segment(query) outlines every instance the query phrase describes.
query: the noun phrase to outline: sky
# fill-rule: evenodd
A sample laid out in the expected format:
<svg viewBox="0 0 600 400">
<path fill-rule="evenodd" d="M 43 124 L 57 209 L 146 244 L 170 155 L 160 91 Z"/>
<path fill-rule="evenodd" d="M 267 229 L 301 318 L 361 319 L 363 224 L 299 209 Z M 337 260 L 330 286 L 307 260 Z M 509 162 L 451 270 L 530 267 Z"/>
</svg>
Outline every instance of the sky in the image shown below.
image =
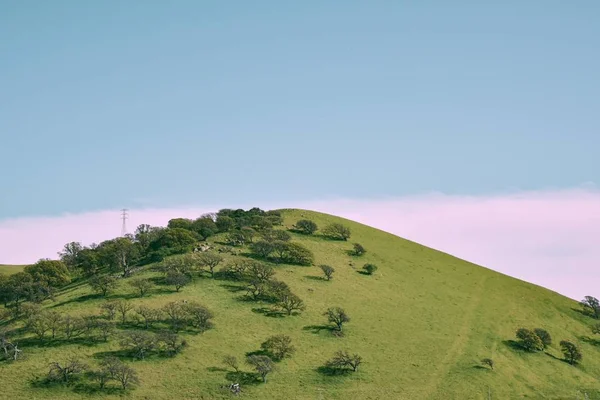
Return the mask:
<svg viewBox="0 0 600 400">
<path fill-rule="evenodd" d="M 46 253 L 57 237 L 81 236 L 81 221 L 89 221 L 86 230 L 100 232 L 106 217 L 125 207 L 150 220 L 162 221 L 168 213 L 184 213 L 233 206 L 287 207 L 304 205 L 339 214 L 357 215 L 365 222 L 449 252 L 566 293 L 589 280 L 581 271 L 591 271 L 598 259 L 591 221 L 598 221 L 600 78 L 600 3 L 594 0 L 573 2 L 546 0 L 488 2 L 458 1 L 175 1 L 107 0 L 103 2 L 0 0 L 0 238 L 0 263 L 25 262 Z M 562 276 L 569 270 L 580 279 L 567 285 Z M 487 212 L 499 215 L 522 215 L 518 218 L 490 218 Z M 382 218 L 375 211 L 386 209 L 395 218 Z M 547 244 L 567 242 L 568 251 Z M 574 258 L 558 266 L 566 251 Z M 499 248 L 516 254 L 508 258 Z"/>
</svg>

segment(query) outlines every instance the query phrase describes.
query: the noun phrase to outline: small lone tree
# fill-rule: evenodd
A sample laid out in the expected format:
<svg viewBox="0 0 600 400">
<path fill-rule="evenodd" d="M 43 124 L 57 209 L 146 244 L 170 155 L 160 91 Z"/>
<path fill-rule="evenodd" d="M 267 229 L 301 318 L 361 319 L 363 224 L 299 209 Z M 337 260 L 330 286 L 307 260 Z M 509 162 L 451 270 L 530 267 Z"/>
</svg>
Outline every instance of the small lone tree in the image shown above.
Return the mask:
<svg viewBox="0 0 600 400">
<path fill-rule="evenodd" d="M 524 328 L 519 328 L 516 333 L 516 336 L 520 341 L 521 346 L 528 351 L 536 351 L 543 350 L 544 346 L 541 339 L 532 331 Z"/>
<path fill-rule="evenodd" d="M 117 311 L 120 313 L 121 317 L 121 321 L 124 325 L 125 324 L 127 320 L 127 315 L 129 311 L 133 309 L 134 306 L 128 302 L 124 300 L 119 300 L 121 301 L 116 302 Z"/>
<path fill-rule="evenodd" d="M 154 286 L 150 280 L 146 279 L 139 278 L 133 280 L 129 282 L 129 285 L 136 289 L 139 293 L 140 297 L 142 297 Z"/>
<path fill-rule="evenodd" d="M 325 279 L 329 281 L 330 280 L 331 280 L 335 271 L 336 270 L 332 267 L 328 265 L 320 265 L 319 267 L 322 271 L 325 276 Z"/>
<path fill-rule="evenodd" d="M 297 221 L 293 228 L 300 233 L 308 235 L 312 234 L 317 231 L 318 227 L 317 224 L 310 220 L 304 219 Z"/>
<path fill-rule="evenodd" d="M 106 297 L 108 293 L 114 290 L 117 286 L 116 279 L 111 276 L 107 275 L 97 275 L 89 279 L 89 283 L 92 289 L 96 292 L 102 294 L 102 296 Z"/>
<path fill-rule="evenodd" d="M 537 335 L 540 339 L 542 343 L 544 349 L 548 347 L 552 344 L 552 339 L 550 333 L 545 330 L 541 328 L 535 328 L 534 331 L 535 335 Z"/>
<path fill-rule="evenodd" d="M 292 344 L 292 340 L 288 335 L 279 334 L 281 335 L 270 336 L 266 341 L 261 344 L 262 349 L 270 354 L 274 360 L 281 360 L 286 357 L 290 357 L 294 353 L 296 349 Z"/>
<path fill-rule="evenodd" d="M 263 355 L 252 355 L 247 357 L 247 363 L 253 367 L 261 377 L 264 383 L 268 382 L 267 381 L 267 375 L 274 370 L 275 366 L 273 362 L 270 357 Z"/>
<path fill-rule="evenodd" d="M 292 293 L 288 292 L 289 293 L 285 293 L 279 298 L 278 305 L 280 308 L 286 311 L 288 316 L 292 315 L 293 311 L 301 311 L 305 310 L 305 306 L 303 300 L 296 295 Z"/>
<path fill-rule="evenodd" d="M 377 269 L 378 268 L 377 266 L 373 264 L 368 263 L 363 266 L 363 270 L 369 275 L 373 275 Z"/>
<path fill-rule="evenodd" d="M 214 277 L 214 273 L 215 269 L 224 259 L 223 257 L 217 254 L 208 252 L 200 254 L 197 258 L 199 266 L 207 267 L 211 277 Z"/>
<path fill-rule="evenodd" d="M 484 358 L 481 360 L 481 364 L 488 367 L 493 370 L 494 368 L 494 362 L 492 359 L 488 358 Z"/>
<path fill-rule="evenodd" d="M 588 314 L 597 319 L 600 318 L 600 301 L 596 298 L 592 296 L 586 296 L 580 303 L 583 309 L 584 313 Z"/>
<path fill-rule="evenodd" d="M 223 364 L 227 366 L 232 368 L 237 373 L 239 373 L 239 365 L 238 361 L 236 357 L 231 355 L 226 355 L 223 359 Z"/>
<path fill-rule="evenodd" d="M 322 231 L 323 235 L 330 238 L 330 239 L 347 241 L 351 236 L 351 232 L 349 228 L 339 223 L 332 223 L 324 228 Z"/>
<path fill-rule="evenodd" d="M 348 351 L 338 350 L 330 360 L 326 362 L 326 367 L 336 369 L 344 368 L 348 368 L 355 372 L 358 368 L 362 361 L 362 357 L 357 354 L 351 355 Z"/>
<path fill-rule="evenodd" d="M 328 322 L 335 324 L 338 331 L 342 333 L 343 324 L 350 321 L 350 318 L 342 308 L 338 307 L 332 307 L 327 310 L 324 314 L 328 318 Z"/>
<path fill-rule="evenodd" d="M 72 357 L 64 363 L 54 362 L 50 363 L 50 369 L 48 375 L 48 379 L 52 381 L 59 381 L 68 384 L 72 379 L 88 369 L 87 365 L 81 362 L 76 358 Z"/>
<path fill-rule="evenodd" d="M 168 271 L 165 280 L 168 285 L 174 286 L 177 292 L 182 288 L 190 283 L 191 279 L 188 275 L 178 271 Z"/>
<path fill-rule="evenodd" d="M 358 243 L 354 243 L 353 246 L 352 254 L 356 256 L 361 256 L 365 254 L 366 253 L 366 249 L 360 244 Z"/>
<path fill-rule="evenodd" d="M 582 355 L 579 349 L 575 344 L 571 342 L 563 339 L 560 343 L 561 349 L 565 357 L 566 361 L 573 365 L 577 363 L 582 359 Z"/>
</svg>

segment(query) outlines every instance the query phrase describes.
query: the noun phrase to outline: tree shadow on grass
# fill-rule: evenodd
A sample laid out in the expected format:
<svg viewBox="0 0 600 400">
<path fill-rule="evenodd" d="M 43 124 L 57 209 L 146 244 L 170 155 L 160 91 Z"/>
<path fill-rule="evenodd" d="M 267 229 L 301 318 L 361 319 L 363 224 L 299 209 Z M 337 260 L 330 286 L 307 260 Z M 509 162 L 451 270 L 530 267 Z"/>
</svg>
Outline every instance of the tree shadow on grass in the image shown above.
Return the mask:
<svg viewBox="0 0 600 400">
<path fill-rule="evenodd" d="M 358 270 L 360 271 L 355 271 L 359 274 L 366 276 L 372 276 L 372 274 L 367 273 L 369 272 Z"/>
<path fill-rule="evenodd" d="M 502 343 L 503 344 L 508 347 L 514 351 L 521 353 L 526 353 L 525 349 L 522 347 L 520 343 L 514 340 L 503 340 Z"/>
<path fill-rule="evenodd" d="M 260 349 L 261 350 L 257 350 L 245 353 L 246 357 L 249 357 L 254 355 L 261 356 L 267 356 L 272 357 L 270 353 L 268 351 Z M 275 361 L 274 359 L 273 361 Z"/>
<path fill-rule="evenodd" d="M 243 291 L 247 290 L 246 289 L 245 287 L 240 285 L 226 284 L 221 284 L 220 286 L 224 288 L 233 293 L 237 293 Z"/>
<path fill-rule="evenodd" d="M 350 375 L 353 372 L 349 369 L 345 368 L 335 368 L 327 366 L 321 366 L 315 369 L 320 374 L 325 376 L 334 377 L 341 377 Z"/>
<path fill-rule="evenodd" d="M 589 344 L 596 346 L 600 346 L 600 340 L 593 338 L 588 337 L 590 336 L 579 336 L 578 338 L 582 341 Z"/>
<path fill-rule="evenodd" d="M 101 294 L 97 293 L 90 294 L 84 295 L 78 297 L 55 304 L 48 308 L 54 308 L 73 303 L 81 303 L 86 302 L 92 300 L 99 300 L 103 299 L 109 301 L 107 300 L 126 299 L 133 299 L 139 297 L 137 293 L 119 294 L 113 294 L 105 296 Z"/>
<path fill-rule="evenodd" d="M 207 367 L 207 370 L 210 372 L 231 372 L 224 368 L 218 367 Z"/>
<path fill-rule="evenodd" d="M 102 390 L 98 384 L 94 384 L 79 382 L 73 386 L 73 391 L 78 394 L 99 395 L 105 396 L 112 395 L 121 395 L 126 392 L 122 388 L 118 387 L 110 386 L 105 386 Z"/>
<path fill-rule="evenodd" d="M 241 372 L 233 372 L 231 371 L 226 373 L 225 378 L 230 382 L 238 383 L 241 385 L 257 385 L 262 383 L 262 379 L 260 377 L 257 373 L 247 372 L 239 371 Z"/>
<path fill-rule="evenodd" d="M 491 369 L 487 367 L 480 365 L 475 365 L 471 368 L 481 370 L 491 371 Z"/>
<path fill-rule="evenodd" d="M 314 334 L 320 334 L 322 330 L 333 334 L 336 329 L 336 328 L 330 325 L 307 325 L 302 328 L 302 330 L 306 331 L 310 331 Z"/>
<path fill-rule="evenodd" d="M 281 318 L 285 317 L 286 314 L 283 312 L 278 310 L 274 310 L 267 307 L 259 307 L 255 308 L 252 308 L 252 312 L 259 314 L 262 314 L 268 317 L 277 318 Z"/>
<path fill-rule="evenodd" d="M 304 278 L 306 279 L 318 281 L 326 281 L 328 280 L 323 277 L 319 276 L 305 275 Z"/>
<path fill-rule="evenodd" d="M 103 360 L 107 358 L 114 357 L 121 359 L 127 359 L 127 358 L 131 359 L 135 358 L 131 351 L 127 350 L 114 350 L 112 351 L 107 351 L 94 353 L 92 357 L 96 359 Z M 148 355 L 145 359 L 148 360 L 146 359 L 152 358 L 152 355 Z"/>
<path fill-rule="evenodd" d="M 49 348 L 53 348 L 62 346 L 67 345 L 72 345 L 74 344 L 82 346 L 93 347 L 99 344 L 106 343 L 99 340 L 95 340 L 91 338 L 80 337 L 68 339 L 64 338 L 57 338 L 53 339 L 49 338 L 43 340 L 33 337 L 27 337 L 15 341 L 19 346 L 26 347 Z"/>
</svg>

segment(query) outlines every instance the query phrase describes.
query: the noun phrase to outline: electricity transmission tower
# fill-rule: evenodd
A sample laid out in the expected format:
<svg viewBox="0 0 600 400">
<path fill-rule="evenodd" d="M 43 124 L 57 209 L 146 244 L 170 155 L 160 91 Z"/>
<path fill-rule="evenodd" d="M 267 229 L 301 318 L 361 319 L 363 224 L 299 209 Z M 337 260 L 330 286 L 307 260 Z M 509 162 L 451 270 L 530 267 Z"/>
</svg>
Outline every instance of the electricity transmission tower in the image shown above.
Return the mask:
<svg viewBox="0 0 600 400">
<path fill-rule="evenodd" d="M 128 209 L 122 209 L 121 211 L 122 227 L 121 232 L 121 236 L 125 236 L 127 234 L 127 230 L 126 221 L 128 218 Z"/>
</svg>

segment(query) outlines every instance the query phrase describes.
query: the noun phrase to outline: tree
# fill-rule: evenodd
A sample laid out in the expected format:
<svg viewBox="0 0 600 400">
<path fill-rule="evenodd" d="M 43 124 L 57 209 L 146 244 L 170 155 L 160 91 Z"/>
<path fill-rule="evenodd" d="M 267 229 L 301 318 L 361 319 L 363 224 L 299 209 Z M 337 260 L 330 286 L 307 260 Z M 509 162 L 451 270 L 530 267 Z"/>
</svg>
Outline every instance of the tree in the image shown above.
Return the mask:
<svg viewBox="0 0 600 400">
<path fill-rule="evenodd" d="M 162 309 L 164 313 L 168 316 L 171 327 L 174 331 L 180 330 L 186 323 L 186 312 L 182 304 L 176 301 L 165 304 Z"/>
<path fill-rule="evenodd" d="M 124 325 L 126 323 L 127 317 L 128 312 L 133 309 L 133 305 L 128 302 L 124 300 L 119 300 L 121 301 L 116 302 L 117 310 L 121 315 L 121 321 Z"/>
<path fill-rule="evenodd" d="M 332 267 L 328 265 L 320 265 L 319 268 L 321 269 L 325 276 L 326 280 L 331 280 L 334 272 L 335 272 L 335 269 Z"/>
<path fill-rule="evenodd" d="M 292 339 L 288 336 L 280 334 L 269 337 L 266 341 L 261 344 L 261 348 L 265 351 L 269 353 L 274 360 L 281 360 L 286 357 L 290 357 L 296 350 L 292 343 Z"/>
<path fill-rule="evenodd" d="M 247 227 L 243 227 L 240 229 L 230 230 L 226 238 L 226 242 L 233 246 L 241 246 L 248 243 L 251 243 L 256 232 L 251 228 Z"/>
<path fill-rule="evenodd" d="M 192 302 L 184 304 L 184 310 L 190 320 L 190 324 L 194 327 L 198 329 L 203 332 L 209 329 L 213 326 L 212 322 L 210 320 L 214 317 L 213 313 L 204 306 L 196 302 Z"/>
<path fill-rule="evenodd" d="M 24 272 L 31 275 L 34 281 L 39 283 L 42 282 L 51 287 L 56 288 L 66 285 L 71 281 L 69 271 L 66 265 L 62 261 L 45 259 L 42 259 L 37 262 L 24 268 Z"/>
<path fill-rule="evenodd" d="M 600 318 L 600 302 L 597 298 L 590 296 L 585 296 L 584 300 L 581 301 L 580 304 L 582 306 L 584 313 L 588 314 L 592 316 L 597 319 Z"/>
<path fill-rule="evenodd" d="M 223 261 L 223 257 L 217 254 L 208 252 L 200 254 L 197 258 L 199 265 L 203 266 L 208 268 L 211 277 L 214 277 L 214 271 L 217 266 Z"/>
<path fill-rule="evenodd" d="M 239 373 L 239 365 L 238 361 L 236 357 L 231 355 L 226 355 L 223 359 L 223 364 L 227 366 L 232 368 L 237 373 Z"/>
<path fill-rule="evenodd" d="M 360 244 L 358 243 L 354 243 L 353 246 L 352 254 L 356 256 L 361 256 L 365 254 L 366 253 L 366 249 Z"/>
<path fill-rule="evenodd" d="M 346 241 L 351 237 L 351 232 L 349 228 L 339 223 L 332 223 L 324 228 L 322 231 L 322 234 L 327 237 L 334 240 L 341 240 Z"/>
<path fill-rule="evenodd" d="M 160 345 L 161 343 L 161 351 L 165 353 L 169 357 L 176 355 L 180 350 L 188 344 L 185 340 L 180 340 L 178 335 L 171 331 L 161 331 L 157 336 L 157 340 Z"/>
<path fill-rule="evenodd" d="M 312 234 L 317 231 L 318 227 L 317 224 L 312 221 L 304 219 L 297 221 L 295 225 L 294 224 L 294 229 L 300 233 L 308 235 Z"/>
<path fill-rule="evenodd" d="M 97 275 L 90 278 L 89 283 L 91 287 L 95 292 L 100 293 L 105 297 L 106 297 L 108 293 L 112 291 L 117 287 L 117 283 L 116 279 L 109 275 Z"/>
<path fill-rule="evenodd" d="M 334 307 L 328 309 L 325 313 L 328 319 L 328 322 L 335 324 L 338 331 L 342 333 L 343 324 L 350 321 L 350 318 L 342 308 L 338 307 Z"/>
<path fill-rule="evenodd" d="M 35 334 L 40 341 L 44 340 L 46 334 L 50 329 L 48 322 L 43 313 L 39 312 L 31 315 L 27 319 L 25 325 L 27 329 Z"/>
<path fill-rule="evenodd" d="M 378 267 L 377 266 L 373 264 L 368 263 L 363 266 L 363 270 L 369 275 L 373 275 L 375 271 L 376 271 Z"/>
<path fill-rule="evenodd" d="M 481 360 L 481 364 L 485 366 L 489 366 L 492 371 L 494 368 L 494 361 L 492 359 L 488 358 L 484 358 Z"/>
<path fill-rule="evenodd" d="M 83 250 L 83 246 L 78 242 L 72 242 L 65 244 L 62 251 L 58 253 L 60 259 L 67 267 L 72 272 L 78 265 L 78 259 L 79 253 Z"/>
<path fill-rule="evenodd" d="M 193 221 L 189 219 L 181 218 L 176 218 L 168 221 L 167 227 L 171 229 L 173 229 L 178 228 L 188 230 L 193 230 Z"/>
<path fill-rule="evenodd" d="M 53 362 L 50 365 L 50 369 L 48 375 L 48 379 L 52 381 L 61 381 L 66 384 L 76 376 L 88 369 L 88 366 L 77 359 L 73 357 L 66 361 L 65 363 Z"/>
<path fill-rule="evenodd" d="M 46 311 L 43 315 L 43 317 L 46 321 L 47 326 L 51 333 L 51 339 L 55 339 L 57 332 L 62 328 L 63 324 L 63 315 L 56 311 Z"/>
<path fill-rule="evenodd" d="M 86 247 L 80 250 L 77 254 L 75 261 L 75 267 L 81 271 L 83 275 L 89 277 L 93 276 L 97 274 L 102 265 L 102 258 L 100 252 L 96 249 Z"/>
<path fill-rule="evenodd" d="M 280 241 L 286 242 L 291 240 L 291 235 L 287 232 L 283 230 L 273 229 L 268 229 L 261 233 L 261 238 L 262 236 L 263 240 L 267 242 Z"/>
<path fill-rule="evenodd" d="M 123 277 L 129 276 L 131 272 L 131 269 L 140 258 L 140 245 L 133 241 L 131 237 L 121 237 L 106 241 L 100 244 L 99 249 L 103 262 L 113 271 L 120 271 Z"/>
<path fill-rule="evenodd" d="M 177 292 L 182 288 L 187 285 L 191 282 L 191 278 L 187 275 L 183 273 L 175 271 L 169 271 L 166 275 L 165 281 L 169 286 L 174 286 Z"/>
<path fill-rule="evenodd" d="M 148 329 L 152 324 L 160 319 L 161 315 L 161 311 L 156 309 L 152 309 L 152 308 L 142 305 L 135 309 L 136 312 L 141 318 L 143 320 L 145 329 Z"/>
<path fill-rule="evenodd" d="M 261 377 L 264 383 L 268 382 L 267 381 L 267 375 L 274 370 L 275 366 L 273 362 L 270 357 L 263 355 L 252 355 L 247 357 L 247 363 L 253 367 Z"/>
<path fill-rule="evenodd" d="M 105 342 L 109 340 L 108 339 L 114 332 L 115 327 L 113 322 L 102 320 L 95 320 L 95 325 L 98 330 L 99 331 L 102 338 Z"/>
<path fill-rule="evenodd" d="M 595 334 L 600 334 L 600 323 L 595 323 L 591 328 L 592 333 Z"/>
<path fill-rule="evenodd" d="M 129 285 L 136 289 L 139 293 L 141 298 L 142 297 L 154 286 L 150 280 L 146 279 L 139 278 L 133 280 L 129 282 Z"/>
<path fill-rule="evenodd" d="M 157 344 L 157 340 L 155 335 L 145 331 L 130 331 L 123 333 L 119 344 L 123 349 L 131 352 L 137 359 L 144 359 L 148 353 L 155 349 Z"/>
<path fill-rule="evenodd" d="M 358 367 L 362 362 L 362 357 L 357 354 L 351 355 L 346 351 L 338 350 L 330 360 L 326 362 L 326 367 L 334 369 L 345 368 L 350 368 L 353 372 L 357 371 Z"/>
<path fill-rule="evenodd" d="M 114 320 L 117 310 L 117 303 L 113 301 L 107 301 L 100 306 L 102 313 L 104 313 L 106 318 L 110 321 Z"/>
<path fill-rule="evenodd" d="M 85 330 L 85 323 L 82 317 L 74 317 L 69 315 L 65 315 L 63 323 L 63 331 L 67 339 L 71 339 L 82 335 Z"/>
<path fill-rule="evenodd" d="M 537 335 L 540 339 L 542 343 L 544 349 L 550 346 L 552 343 L 551 335 L 545 330 L 541 328 L 535 328 L 534 331 L 535 335 Z"/>
<path fill-rule="evenodd" d="M 283 258 L 282 256 L 281 261 L 286 263 L 299 265 L 308 266 L 312 265 L 314 261 L 314 255 L 309 249 L 298 243 L 279 242 L 284 249 Z"/>
<path fill-rule="evenodd" d="M 278 305 L 281 308 L 286 311 L 288 316 L 291 315 L 295 311 L 301 311 L 305 310 L 305 306 L 303 300 L 296 295 L 288 292 L 284 294 L 279 298 Z"/>
<path fill-rule="evenodd" d="M 219 230 L 216 224 L 212 218 L 207 216 L 202 216 L 194 221 L 192 224 L 192 229 L 205 239 L 216 234 Z"/>
<path fill-rule="evenodd" d="M 234 228 L 235 227 L 235 223 L 234 219 L 228 216 L 221 215 L 217 216 L 217 217 L 215 222 L 220 233 L 221 232 L 227 232 Z"/>
<path fill-rule="evenodd" d="M 275 245 L 271 241 L 261 240 L 251 244 L 250 248 L 253 253 L 262 258 L 268 258 L 272 254 L 275 249 Z"/>
<path fill-rule="evenodd" d="M 192 231 L 180 228 L 168 228 L 159 232 L 156 238 L 149 244 L 149 250 L 155 254 L 151 258 L 155 261 L 161 261 L 166 256 L 174 254 L 183 254 L 191 251 L 198 241 L 200 239 L 196 233 Z"/>
<path fill-rule="evenodd" d="M 101 369 L 88 371 L 87 376 L 90 380 L 97 381 L 99 386 L 99 389 L 102 390 L 106 387 L 106 385 L 112 378 L 109 371 L 105 368 L 101 367 Z"/>
<path fill-rule="evenodd" d="M 130 367 L 126 365 L 116 357 L 110 357 L 102 362 L 101 366 L 109 375 L 113 379 L 117 381 L 121 384 L 122 389 L 125 390 L 129 387 L 135 384 L 139 384 L 139 380 L 136 371 Z"/>
<path fill-rule="evenodd" d="M 516 333 L 516 336 L 520 341 L 521 346 L 528 351 L 536 351 L 543 350 L 544 346 L 541 339 L 532 331 L 524 328 L 519 328 Z"/>
<path fill-rule="evenodd" d="M 582 355 L 579 349 L 575 344 L 571 342 L 563 339 L 560 343 L 561 349 L 565 357 L 566 361 L 573 365 L 577 363 L 582 359 Z"/>
</svg>

